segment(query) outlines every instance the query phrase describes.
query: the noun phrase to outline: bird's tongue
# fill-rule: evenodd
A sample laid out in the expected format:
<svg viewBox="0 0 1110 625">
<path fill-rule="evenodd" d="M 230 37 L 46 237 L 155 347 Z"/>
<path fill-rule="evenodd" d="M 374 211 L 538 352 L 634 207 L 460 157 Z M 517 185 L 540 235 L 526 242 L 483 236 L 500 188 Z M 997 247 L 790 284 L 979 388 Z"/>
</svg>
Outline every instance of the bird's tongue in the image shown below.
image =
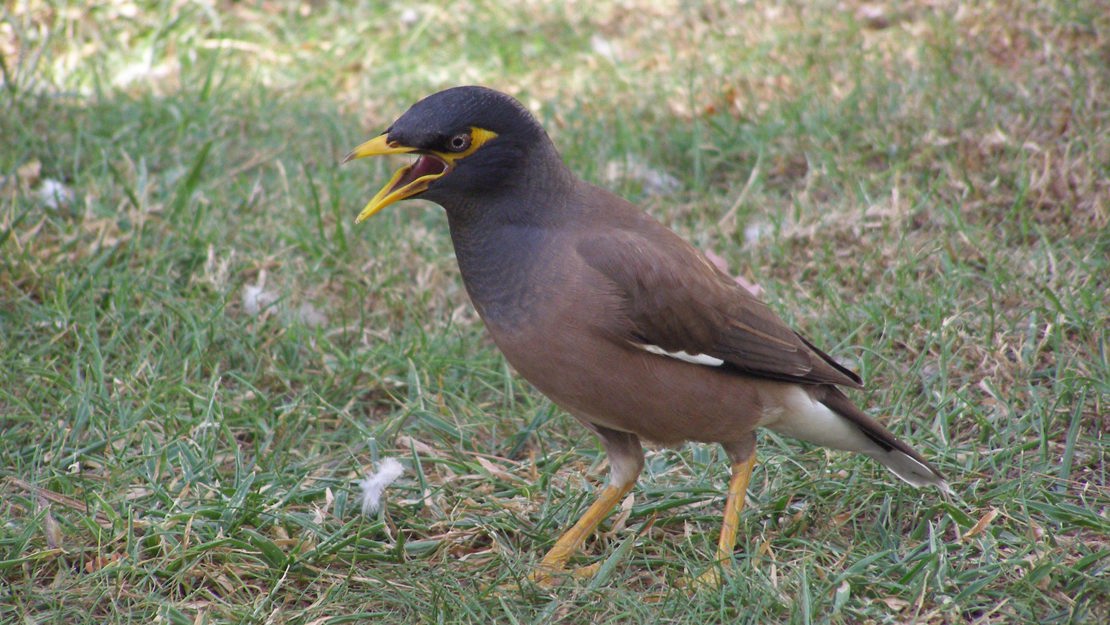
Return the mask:
<svg viewBox="0 0 1110 625">
<path fill-rule="evenodd" d="M 448 166 L 441 160 L 433 156 L 427 155 L 420 155 L 418 159 L 410 166 L 400 180 L 396 183 L 395 188 L 400 188 L 405 186 L 424 176 L 444 174 Z"/>
</svg>

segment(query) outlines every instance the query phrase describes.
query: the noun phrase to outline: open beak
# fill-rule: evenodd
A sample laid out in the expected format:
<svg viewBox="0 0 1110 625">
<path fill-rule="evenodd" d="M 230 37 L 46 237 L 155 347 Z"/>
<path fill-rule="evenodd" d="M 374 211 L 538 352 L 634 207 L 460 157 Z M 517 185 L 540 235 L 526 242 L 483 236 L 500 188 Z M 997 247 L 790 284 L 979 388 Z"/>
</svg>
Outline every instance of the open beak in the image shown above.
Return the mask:
<svg viewBox="0 0 1110 625">
<path fill-rule="evenodd" d="M 445 175 L 452 169 L 452 164 L 437 154 L 426 152 L 390 141 L 384 133 L 356 147 L 344 158 L 343 163 L 360 158 L 382 155 L 419 152 L 419 157 L 415 162 L 396 171 L 388 183 L 374 196 L 357 216 L 355 222 L 360 223 L 390 204 L 416 195 L 426 190 L 431 183 Z"/>
</svg>

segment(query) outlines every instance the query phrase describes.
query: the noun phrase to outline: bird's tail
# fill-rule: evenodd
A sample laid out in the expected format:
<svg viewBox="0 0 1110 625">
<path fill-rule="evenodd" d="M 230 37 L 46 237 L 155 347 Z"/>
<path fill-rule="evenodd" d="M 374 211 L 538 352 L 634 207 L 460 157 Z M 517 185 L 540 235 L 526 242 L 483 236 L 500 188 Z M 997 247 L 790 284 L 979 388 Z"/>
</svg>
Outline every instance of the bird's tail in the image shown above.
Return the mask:
<svg viewBox="0 0 1110 625">
<path fill-rule="evenodd" d="M 782 409 L 773 420 L 762 424 L 777 432 L 826 447 L 863 453 L 873 458 L 908 483 L 918 487 L 932 485 L 949 494 L 951 490 L 942 474 L 919 453 L 894 436 L 891 432 L 859 409 L 838 389 L 830 384 L 813 387 L 794 386 L 782 398 Z"/>
<path fill-rule="evenodd" d="M 933 485 L 948 495 L 953 492 L 942 474 L 918 452 L 900 440 L 884 427 L 853 404 L 840 390 L 829 386 L 825 395 L 819 401 L 857 428 L 874 446 L 857 450 L 870 456 L 909 484 L 919 487 Z"/>
</svg>

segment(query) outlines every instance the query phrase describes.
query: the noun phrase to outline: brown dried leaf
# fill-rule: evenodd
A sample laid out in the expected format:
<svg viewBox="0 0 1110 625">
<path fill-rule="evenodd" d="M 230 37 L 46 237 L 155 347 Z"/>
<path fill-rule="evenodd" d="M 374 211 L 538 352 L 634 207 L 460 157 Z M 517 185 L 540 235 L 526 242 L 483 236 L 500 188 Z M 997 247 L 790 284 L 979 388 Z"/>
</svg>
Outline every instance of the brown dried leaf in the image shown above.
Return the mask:
<svg viewBox="0 0 1110 625">
<path fill-rule="evenodd" d="M 992 508 L 985 514 L 984 514 L 974 526 L 961 536 L 961 541 L 967 541 L 985 531 L 994 519 L 999 513 L 998 508 Z"/>
<path fill-rule="evenodd" d="M 896 597 L 883 597 L 878 600 L 883 603 L 891 610 L 895 612 L 899 612 L 910 606 L 910 602 Z"/>
<path fill-rule="evenodd" d="M 57 549 L 61 547 L 62 541 L 62 537 L 59 525 L 53 516 L 48 506 L 43 505 L 45 509 L 44 524 L 44 531 L 47 545 L 49 549 Z"/>
<path fill-rule="evenodd" d="M 110 565 L 120 560 L 122 556 L 118 553 L 107 555 L 99 555 L 86 562 L 84 568 L 85 572 L 90 574 L 105 568 Z"/>
<path fill-rule="evenodd" d="M 19 182 L 28 188 L 36 185 L 40 179 L 41 173 L 41 162 L 37 160 L 32 160 L 17 168 L 16 175 Z"/>
<path fill-rule="evenodd" d="M 430 445 L 407 435 L 399 435 L 396 439 L 397 447 L 403 449 L 411 449 L 420 454 L 435 457 L 439 457 L 443 455 Z"/>
<path fill-rule="evenodd" d="M 614 517 L 610 530 L 601 534 L 607 538 L 613 538 L 626 527 L 627 521 L 630 516 L 634 502 L 634 495 L 630 492 L 624 499 L 620 505 L 618 514 Z"/>
<path fill-rule="evenodd" d="M 517 481 L 521 479 L 496 464 L 481 456 L 475 456 L 476 459 L 481 466 L 488 472 L 499 479 L 510 481 Z"/>
</svg>

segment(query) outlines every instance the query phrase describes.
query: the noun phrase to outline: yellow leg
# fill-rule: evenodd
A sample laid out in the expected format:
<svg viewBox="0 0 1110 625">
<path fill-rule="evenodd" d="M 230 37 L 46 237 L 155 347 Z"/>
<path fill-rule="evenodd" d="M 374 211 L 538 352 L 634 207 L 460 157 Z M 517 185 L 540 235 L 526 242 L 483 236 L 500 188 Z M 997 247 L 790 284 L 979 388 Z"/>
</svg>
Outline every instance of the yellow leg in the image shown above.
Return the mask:
<svg viewBox="0 0 1110 625">
<path fill-rule="evenodd" d="M 747 461 L 733 465 L 723 517 L 722 527 L 717 550 L 717 562 L 727 562 L 733 554 L 737 537 L 740 515 L 744 504 L 746 491 L 749 485 L 751 476 L 756 460 L 754 452 Z"/>
<path fill-rule="evenodd" d="M 536 581 L 543 582 L 550 581 L 550 573 L 557 573 L 565 569 L 566 564 L 582 545 L 587 537 L 594 532 L 603 519 L 608 515 L 633 487 L 634 481 L 626 485 L 620 486 L 606 485 L 599 496 L 573 527 L 564 533 L 544 557 L 532 577 Z"/>
<path fill-rule="evenodd" d="M 732 471 L 715 560 L 709 569 L 692 581 L 691 586 L 697 588 L 719 587 L 721 581 L 720 573 L 722 568 L 731 558 L 735 547 L 739 525 L 740 513 L 744 505 L 745 495 L 756 460 L 754 451 L 748 460 L 732 465 Z"/>
</svg>

